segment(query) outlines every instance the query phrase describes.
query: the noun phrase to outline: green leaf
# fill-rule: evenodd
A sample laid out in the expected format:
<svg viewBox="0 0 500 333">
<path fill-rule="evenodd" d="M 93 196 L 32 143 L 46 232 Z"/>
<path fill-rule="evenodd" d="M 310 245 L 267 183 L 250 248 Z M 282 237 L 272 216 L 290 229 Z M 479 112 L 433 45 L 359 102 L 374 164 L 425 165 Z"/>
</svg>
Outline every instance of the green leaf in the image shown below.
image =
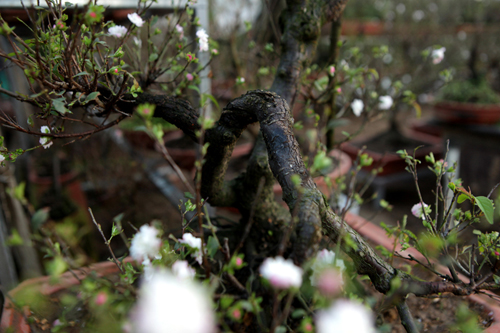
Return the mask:
<svg viewBox="0 0 500 333">
<path fill-rule="evenodd" d="M 152 62 L 156 60 L 157 58 L 158 60 L 158 54 L 154 53 L 150 55 L 148 60 L 150 61 L 148 62 Z"/>
<path fill-rule="evenodd" d="M 36 211 L 33 215 L 31 219 L 31 226 L 33 231 L 37 230 L 47 221 L 49 217 L 50 209 L 49 207 L 45 207 Z"/>
<path fill-rule="evenodd" d="M 86 98 L 83 104 L 85 104 L 91 101 L 96 99 L 100 94 L 100 92 L 93 92 L 89 94 Z"/>
<path fill-rule="evenodd" d="M 8 246 L 18 246 L 23 245 L 23 240 L 20 235 L 16 229 L 13 229 L 12 231 L 12 235 L 7 239 L 6 244 Z"/>
<path fill-rule="evenodd" d="M 72 77 L 74 78 L 79 76 L 88 75 L 90 76 L 91 75 L 87 72 L 83 71 L 83 72 L 77 74 Z"/>
<path fill-rule="evenodd" d="M 494 282 L 497 284 L 500 284 L 500 277 L 496 275 L 493 275 Z"/>
<path fill-rule="evenodd" d="M 58 100 L 53 100 L 53 106 L 55 110 L 62 114 L 69 113 L 71 113 L 71 111 L 65 107 L 65 103 L 60 99 L 56 99 Z"/>
<path fill-rule="evenodd" d="M 493 203 L 489 198 L 482 196 L 478 196 L 480 197 L 475 197 L 477 205 L 484 214 L 487 220 L 490 224 L 493 224 L 494 208 Z"/>
<path fill-rule="evenodd" d="M 218 241 L 212 236 L 209 236 L 207 243 L 207 252 L 209 256 L 209 257 L 213 258 L 217 251 L 218 251 L 219 247 Z"/>
<path fill-rule="evenodd" d="M 470 199 L 468 195 L 462 194 L 460 194 L 457 200 L 457 203 L 460 204 L 469 199 Z"/>
<path fill-rule="evenodd" d="M 189 192 L 184 192 L 184 197 L 189 199 L 193 199 L 194 201 L 195 197 Z"/>
</svg>

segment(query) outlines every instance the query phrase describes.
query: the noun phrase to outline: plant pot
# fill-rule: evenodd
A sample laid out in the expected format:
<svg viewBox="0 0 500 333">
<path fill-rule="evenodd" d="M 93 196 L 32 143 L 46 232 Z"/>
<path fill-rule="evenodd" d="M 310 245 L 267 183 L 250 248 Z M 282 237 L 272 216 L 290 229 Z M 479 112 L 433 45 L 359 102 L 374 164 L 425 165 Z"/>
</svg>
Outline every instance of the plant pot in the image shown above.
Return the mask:
<svg viewBox="0 0 500 333">
<path fill-rule="evenodd" d="M 197 148 L 195 143 L 190 138 L 183 136 L 183 132 L 179 132 L 178 135 L 173 135 L 165 139 L 165 145 L 169 154 L 179 167 L 186 169 L 193 169 L 197 156 Z M 238 141 L 233 150 L 231 157 L 234 158 L 249 154 L 253 146 L 253 142 L 238 143 Z"/>
<path fill-rule="evenodd" d="M 341 30 L 342 35 L 356 36 L 361 35 L 382 35 L 385 31 L 384 22 L 378 21 L 365 21 L 365 22 L 357 20 L 347 20 L 342 23 L 342 32 Z"/>
<path fill-rule="evenodd" d="M 15 307 L 12 301 L 19 294 L 27 290 L 33 291 L 45 297 L 50 297 L 73 286 L 80 284 L 80 280 L 82 280 L 92 272 L 95 272 L 98 277 L 108 276 L 118 272 L 119 270 L 115 263 L 107 261 L 91 265 L 88 267 L 75 270 L 73 273 L 68 271 L 60 276 L 56 284 L 51 283 L 52 276 L 45 276 L 26 280 L 20 284 L 14 289 L 9 292 L 9 297 L 6 297 L 0 324 L 0 332 L 25 333 L 29 333 L 33 332 L 27 320 L 31 314 L 29 306 L 23 306 L 22 313 Z M 132 258 L 128 257 L 123 262 L 132 262 Z"/>
<path fill-rule="evenodd" d="M 500 105 L 496 104 L 479 104 L 469 103 L 447 102 L 439 102 L 434 105 L 434 114 L 440 121 L 457 124 L 497 124 L 500 120 Z"/>
<path fill-rule="evenodd" d="M 336 166 L 330 173 L 329 171 L 328 177 L 333 180 L 347 174 L 350 169 L 352 165 L 352 161 L 350 157 L 342 151 L 338 150 L 332 150 L 329 154 L 329 156 L 338 161 Z M 314 181 L 318 188 L 324 195 L 329 196 L 331 190 L 325 181 L 324 176 L 314 177 Z M 273 186 L 273 190 L 276 196 L 282 196 L 282 187 L 277 183 Z"/>
<path fill-rule="evenodd" d="M 380 176 L 402 172 L 404 172 L 407 165 L 405 161 L 396 153 L 396 149 L 386 148 L 381 148 L 385 145 L 377 145 L 377 142 L 383 142 L 385 138 L 391 132 L 387 132 L 372 138 L 369 138 L 357 143 L 346 142 L 340 148 L 354 160 L 356 160 L 360 151 L 361 147 L 365 146 L 368 148 L 363 152 L 373 159 L 373 163 L 369 166 L 362 168 L 368 171 L 382 167 L 383 171 L 377 174 Z M 413 132 L 408 135 L 399 135 L 402 141 L 407 141 L 411 146 L 405 147 L 405 143 L 395 143 L 394 146 L 401 147 L 397 149 L 406 149 L 409 154 L 413 155 L 414 148 L 422 146 L 415 151 L 415 158 L 419 159 L 422 163 L 418 165 L 419 168 L 428 166 L 425 160 L 425 156 L 432 152 L 437 159 L 441 158 L 442 150 L 442 143 L 440 138 L 426 134 Z M 377 146 L 376 150 L 372 150 L 374 146 Z"/>
<path fill-rule="evenodd" d="M 346 223 L 348 224 L 362 236 L 366 239 L 378 245 L 384 246 L 387 250 L 392 251 L 394 244 L 394 240 L 388 237 L 384 229 L 359 216 L 349 212 L 347 212 L 345 218 Z M 500 304 L 490 297 L 491 296 L 499 297 L 497 295 L 488 291 L 484 294 L 476 294 L 467 296 L 467 299 L 472 302 L 481 305 L 486 313 L 493 319 L 492 324 L 483 332 L 490 333 L 495 333 L 500 332 Z M 424 256 L 414 248 L 409 248 L 402 252 L 399 242 L 395 250 L 406 256 L 411 254 L 413 257 L 423 262 L 427 262 Z M 434 263 L 434 269 L 443 274 L 448 273 L 448 269 L 438 263 Z M 468 282 L 468 279 L 460 273 L 457 274 L 462 281 Z"/>
</svg>

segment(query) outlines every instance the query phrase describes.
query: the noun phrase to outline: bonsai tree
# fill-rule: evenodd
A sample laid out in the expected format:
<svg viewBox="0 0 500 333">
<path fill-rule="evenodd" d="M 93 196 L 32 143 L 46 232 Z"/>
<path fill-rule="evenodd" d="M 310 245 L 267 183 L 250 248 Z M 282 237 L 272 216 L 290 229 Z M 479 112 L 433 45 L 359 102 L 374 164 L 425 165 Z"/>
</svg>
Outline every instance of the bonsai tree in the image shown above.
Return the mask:
<svg viewBox="0 0 500 333">
<path fill-rule="evenodd" d="M 347 255 L 353 275 L 367 276 L 378 292 L 391 296 L 387 299 L 396 306 L 402 322 L 409 333 L 418 331 L 405 300 L 407 295 L 427 296 L 448 292 L 458 295 L 468 295 L 499 287 L 493 280 L 496 270 L 498 237 L 486 236 L 482 246 L 483 264 L 492 263 L 492 272 L 480 277 L 474 270 L 474 257 L 468 269 L 470 283 L 461 282 L 457 271 L 458 259 L 447 251 L 455 227 L 468 225 L 493 209 L 490 199 L 475 197 L 453 182 L 450 188 L 454 195 L 452 202 L 445 202 L 445 215 L 431 218 L 428 209 L 420 212 L 428 231 L 427 243 L 423 243 L 403 228 L 397 234 L 403 245 L 418 245 L 429 261 L 426 265 L 433 271 L 432 254 L 446 258 L 449 273 L 435 273 L 443 279 L 438 282 L 421 281 L 394 267 L 380 255 L 330 207 L 326 198 L 318 189 L 302 157 L 294 131 L 294 122 L 291 111 L 305 71 L 309 70 L 323 25 L 329 22 L 338 22 L 348 0 L 330 0 L 288 1 L 280 16 L 280 56 L 270 90 L 250 90 L 226 104 L 218 119 L 213 119 L 183 97 L 190 85 L 196 82 L 203 67 L 198 64 L 197 52 L 217 53 L 205 30 L 196 27 L 196 38 L 187 39 L 187 29 L 196 23 L 189 2 L 179 18 L 166 20 L 166 30 L 155 27 L 157 16 L 146 22 L 143 18 L 148 4 L 141 2 L 137 12 L 128 16 L 132 24 L 126 27 L 103 21 L 104 7 L 91 3 L 81 10 L 76 10 L 71 21 L 67 14 L 68 7 L 49 0 L 46 8 L 27 9 L 33 32 L 32 38 L 23 39 L 1 18 L 0 33 L 8 39 L 14 51 L 10 54 L 0 49 L 0 56 L 23 69 L 32 90 L 30 96 L 0 88 L 1 93 L 34 106 L 35 110 L 27 127 L 4 114 L 0 118 L 8 128 L 40 137 L 40 148 L 49 149 L 55 140 L 83 139 L 114 126 L 136 113 L 143 119 L 146 131 L 161 144 L 162 127 L 151 121 L 153 117 L 163 119 L 176 126 L 201 146 L 194 189 L 189 185 L 188 201 L 183 209 L 197 212 L 197 227 L 171 245 L 167 242 L 161 243 L 157 230 L 144 225 L 132 240 L 131 255 L 138 263 L 139 269 L 112 256 L 122 272 L 124 288 L 118 298 L 134 295 L 132 282 L 144 271 L 146 280 L 156 263 L 171 266 L 180 254 L 172 254 L 171 250 L 181 250 L 180 257 L 200 263 L 198 274 L 217 291 L 218 324 L 226 329 L 279 332 L 287 329 L 312 331 L 310 311 L 329 304 L 329 297 L 322 302 L 298 296 L 297 289 L 301 286 L 302 269 L 307 270 L 324 242 L 340 256 L 340 250 Z M 260 131 L 245 172 L 229 182 L 224 179 L 231 153 L 237 140 L 249 124 L 260 123 Z M 205 200 L 215 207 L 236 207 L 242 216 L 238 225 L 229 231 L 215 226 L 203 213 Z M 451 224 L 453 202 L 471 201 L 476 209 L 456 216 L 460 223 Z M 275 179 L 280 183 L 287 209 L 275 200 L 272 189 Z M 440 161 L 433 161 L 438 179 L 445 173 L 454 171 Z M 25 151 L 2 149 L 3 159 L 13 161 Z M 165 272 L 156 274 L 150 285 L 152 289 L 151 297 L 165 285 L 156 281 Z M 400 152 L 412 168 L 418 163 L 410 153 Z M 200 93 L 199 101 L 202 108 L 213 97 Z M 148 36 L 147 45 L 141 45 L 141 29 Z M 162 38 L 160 47 L 151 40 L 156 35 Z M 256 278 L 258 271 L 272 287 Z M 190 231 L 191 225 L 186 221 L 182 226 L 183 231 Z M 444 190 L 438 181 L 438 194 L 444 197 Z M 167 150 L 160 145 L 160 150 L 170 162 Z M 119 235 L 122 231 L 116 226 L 111 237 Z M 360 157 L 360 165 L 369 163 L 365 157 Z M 328 331 L 321 325 L 318 318 L 318 331 Z M 313 166 L 318 167 L 323 163 L 319 157 Z M 431 245 L 438 250 L 431 253 L 427 251 Z M 365 331 L 373 331 L 372 324 L 368 324 Z M 321 251 L 322 257 L 334 254 Z M 243 319 L 241 311 L 250 314 Z M 292 308 L 301 311 L 290 314 Z M 274 267 L 281 267 L 275 275 Z M 120 315 L 127 311 L 120 307 Z M 149 315 L 157 312 L 144 310 Z M 268 306 L 273 312 L 264 311 Z M 339 313 L 334 306 L 331 311 Z"/>
</svg>

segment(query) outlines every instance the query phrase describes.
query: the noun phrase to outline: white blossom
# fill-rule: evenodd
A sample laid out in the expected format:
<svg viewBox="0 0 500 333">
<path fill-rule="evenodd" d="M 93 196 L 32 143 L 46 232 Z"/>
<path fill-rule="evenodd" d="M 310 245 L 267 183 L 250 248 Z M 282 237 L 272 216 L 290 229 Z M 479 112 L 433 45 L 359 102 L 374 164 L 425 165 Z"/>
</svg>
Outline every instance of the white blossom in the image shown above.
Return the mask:
<svg viewBox="0 0 500 333">
<path fill-rule="evenodd" d="M 442 47 L 438 49 L 434 49 L 431 54 L 431 56 L 433 64 L 439 64 L 444 58 L 444 54 L 446 50 L 446 48 L 444 47 Z"/>
<path fill-rule="evenodd" d="M 176 27 L 175 27 L 180 36 L 179 37 L 181 40 L 184 36 L 184 34 L 183 27 L 178 24 L 177 23 Z"/>
<path fill-rule="evenodd" d="M 391 96 L 387 95 L 385 96 L 380 96 L 379 98 L 379 102 L 378 106 L 380 110 L 386 110 L 390 109 L 393 104 L 393 100 Z"/>
<path fill-rule="evenodd" d="M 208 293 L 200 284 L 188 279 L 181 279 L 164 270 L 157 270 L 151 280 L 141 286 L 137 303 L 130 316 L 131 321 L 134 333 L 168 333 L 172 332 L 195 333 L 212 333 L 216 332 L 215 316 L 213 312 L 211 301 Z"/>
<path fill-rule="evenodd" d="M 372 313 L 365 307 L 363 305 L 346 300 L 339 300 L 327 309 L 318 312 L 315 318 L 317 333 L 329 333 L 333 332 L 338 333 L 375 333 L 376 331 L 374 326 Z"/>
<path fill-rule="evenodd" d="M 345 270 L 345 265 L 342 259 L 335 259 L 335 255 L 336 256 L 334 252 L 326 249 L 321 250 L 323 251 L 319 251 L 311 267 L 313 272 L 310 277 L 311 285 L 316 286 L 320 274 L 326 269 L 334 265 L 338 270 L 343 271 Z"/>
<path fill-rule="evenodd" d="M 133 39 L 134 44 L 140 49 L 142 46 L 142 39 L 134 36 Z"/>
<path fill-rule="evenodd" d="M 188 262 L 184 260 L 178 260 L 173 264 L 171 268 L 174 275 L 180 278 L 185 279 L 193 279 L 195 276 L 196 272 L 193 268 L 189 266 Z"/>
<path fill-rule="evenodd" d="M 53 143 L 53 142 L 50 137 L 41 137 L 39 141 L 40 143 L 44 148 L 45 149 L 49 148 Z M 50 133 L 50 128 L 47 126 L 42 126 L 40 130 L 42 133 L 46 133 L 46 134 Z"/>
<path fill-rule="evenodd" d="M 359 117 L 363 111 L 364 107 L 364 104 L 362 100 L 358 99 L 353 99 L 355 100 L 351 103 L 351 107 L 353 112 L 355 116 Z"/>
<path fill-rule="evenodd" d="M 263 277 L 268 280 L 273 287 L 280 289 L 287 289 L 291 287 L 299 288 L 302 283 L 302 276 L 303 272 L 301 268 L 293 264 L 291 260 L 286 260 L 281 257 L 274 258 L 266 258 L 260 267 L 260 272 Z"/>
<path fill-rule="evenodd" d="M 416 217 L 418 218 L 422 218 L 422 220 L 424 220 L 426 219 L 425 214 L 426 208 L 430 206 L 424 203 L 423 202 L 423 207 L 421 203 L 416 203 L 411 209 L 412 214 Z"/>
<path fill-rule="evenodd" d="M 183 234 L 183 238 L 178 241 L 183 244 L 187 245 L 192 249 L 195 251 L 191 254 L 201 266 L 202 262 L 202 254 L 201 249 L 202 245 L 202 241 L 200 238 L 194 237 L 192 234 L 188 233 Z"/>
<path fill-rule="evenodd" d="M 136 13 L 130 13 L 132 14 L 128 14 L 127 16 L 130 21 L 138 27 L 142 27 L 143 23 L 144 25 L 144 20 Z"/>
<path fill-rule="evenodd" d="M 196 33 L 196 35 L 199 39 L 199 47 L 200 51 L 208 51 L 209 49 L 208 40 L 209 36 L 208 35 L 204 29 L 199 29 Z"/>
<path fill-rule="evenodd" d="M 158 230 L 154 227 L 147 225 L 142 225 L 138 233 L 134 235 L 134 237 L 131 242 L 130 253 L 133 259 L 137 261 L 142 261 L 149 258 L 153 258 L 158 255 L 161 245 L 161 240 L 158 236 Z"/>
<path fill-rule="evenodd" d="M 5 159 L 4 155 L 2 154 L 0 154 L 0 163 L 4 161 Z"/>
<path fill-rule="evenodd" d="M 241 84 L 245 83 L 245 78 L 243 77 L 237 77 L 236 79 L 236 83 L 239 84 Z"/>
<path fill-rule="evenodd" d="M 112 36 L 119 38 L 123 37 L 127 32 L 127 28 L 123 26 L 117 25 L 112 27 L 111 27 L 108 29 L 108 33 Z"/>
</svg>

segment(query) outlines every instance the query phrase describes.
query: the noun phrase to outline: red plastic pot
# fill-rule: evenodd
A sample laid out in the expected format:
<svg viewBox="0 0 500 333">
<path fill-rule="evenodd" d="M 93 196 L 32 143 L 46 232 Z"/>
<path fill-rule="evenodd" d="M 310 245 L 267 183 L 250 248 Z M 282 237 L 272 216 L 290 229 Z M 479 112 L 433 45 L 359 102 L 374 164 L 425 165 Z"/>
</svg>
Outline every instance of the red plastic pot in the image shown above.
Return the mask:
<svg viewBox="0 0 500 333">
<path fill-rule="evenodd" d="M 469 103 L 447 102 L 439 102 L 434 105 L 434 112 L 436 117 L 444 122 L 460 124 L 495 124 L 500 122 L 500 105 L 496 104 L 479 104 Z"/>
<path fill-rule="evenodd" d="M 373 163 L 369 166 L 362 169 L 370 171 L 382 167 L 383 171 L 377 174 L 380 176 L 402 172 L 403 172 L 407 166 L 405 160 L 400 157 L 396 152 L 390 152 L 382 153 L 373 151 L 368 148 L 363 152 L 373 159 Z M 437 159 L 439 159 L 442 153 L 442 140 L 438 137 L 422 133 L 413 132 L 411 134 L 411 138 L 425 145 L 415 151 L 415 157 L 424 163 L 418 164 L 418 167 L 426 167 L 425 160 L 425 156 L 432 152 Z M 356 145 L 354 143 L 348 142 L 341 145 L 341 149 L 350 156 L 353 160 L 357 159 L 360 148 L 365 142 L 368 146 L 371 139 L 366 139 Z M 413 155 L 413 151 L 408 151 L 408 153 Z"/>
<path fill-rule="evenodd" d="M 350 169 L 352 165 L 352 161 L 350 157 L 342 151 L 338 150 L 332 150 L 329 154 L 329 156 L 339 161 L 337 167 L 328 174 L 328 177 L 332 180 L 336 179 L 342 176 L 347 174 Z M 328 196 L 331 190 L 327 185 L 323 176 L 313 178 L 318 188 L 324 195 Z M 273 190 L 276 196 L 282 196 L 282 187 L 277 183 L 273 186 Z"/>
<path fill-rule="evenodd" d="M 384 247 L 390 251 L 392 251 L 394 244 L 394 240 L 388 237 L 384 229 L 357 215 L 347 212 L 345 217 L 345 221 L 364 238 Z M 467 296 L 469 300 L 482 306 L 493 320 L 491 326 L 485 329 L 485 333 L 496 333 L 500 332 L 500 308 L 499 303 L 495 299 L 499 296 L 487 290 L 485 294 L 478 294 Z M 407 256 L 411 255 L 415 258 L 423 262 L 427 262 L 424 256 L 414 248 L 410 248 L 404 251 L 403 252 L 400 245 L 398 242 L 396 249 L 400 254 Z M 448 269 L 438 263 L 434 263 L 434 269 L 443 274 L 448 274 Z M 459 273 L 458 274 L 460 279 L 465 282 L 469 281 L 467 277 Z M 496 296 L 493 298 L 488 296 Z"/>
<path fill-rule="evenodd" d="M 61 291 L 81 283 L 79 282 L 92 272 L 95 272 L 98 277 L 107 276 L 118 272 L 119 270 L 115 263 L 110 261 L 94 264 L 85 268 L 79 269 L 74 271 L 75 276 L 70 272 L 66 272 L 59 277 L 58 283 L 51 285 L 52 276 L 46 276 L 30 279 L 23 282 L 14 289 L 9 292 L 9 297 L 6 297 L 0 324 L 0 332 L 25 333 L 31 333 L 32 331 L 26 319 L 31 315 L 30 308 L 26 306 L 22 309 L 22 313 L 17 310 L 11 300 L 16 298 L 16 294 L 20 293 L 24 290 L 28 289 L 38 291 L 41 295 L 49 297 Z M 134 261 L 129 257 L 124 260 L 125 263 Z"/>
</svg>

